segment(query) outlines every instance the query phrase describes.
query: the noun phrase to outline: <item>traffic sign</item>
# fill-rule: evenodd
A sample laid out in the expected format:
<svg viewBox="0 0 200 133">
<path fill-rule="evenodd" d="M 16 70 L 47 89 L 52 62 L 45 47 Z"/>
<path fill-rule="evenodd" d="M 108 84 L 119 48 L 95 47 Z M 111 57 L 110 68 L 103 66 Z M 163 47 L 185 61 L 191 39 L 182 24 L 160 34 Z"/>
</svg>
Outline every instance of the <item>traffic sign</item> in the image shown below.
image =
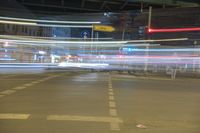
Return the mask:
<svg viewBox="0 0 200 133">
<path fill-rule="evenodd" d="M 115 31 L 115 28 L 113 26 L 103 25 L 93 25 L 93 30 L 96 31 L 110 32 L 111 32 Z"/>
<path fill-rule="evenodd" d="M 82 32 L 81 33 L 81 38 L 85 39 L 89 38 L 89 32 L 88 31 L 84 31 Z"/>
</svg>

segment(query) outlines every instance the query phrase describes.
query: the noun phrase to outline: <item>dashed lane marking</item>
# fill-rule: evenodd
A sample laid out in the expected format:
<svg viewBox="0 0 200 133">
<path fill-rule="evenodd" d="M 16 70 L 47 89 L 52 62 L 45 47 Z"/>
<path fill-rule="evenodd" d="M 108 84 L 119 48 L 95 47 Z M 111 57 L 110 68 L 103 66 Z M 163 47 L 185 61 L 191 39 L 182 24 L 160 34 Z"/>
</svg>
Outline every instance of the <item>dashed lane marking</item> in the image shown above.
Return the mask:
<svg viewBox="0 0 200 133">
<path fill-rule="evenodd" d="M 0 93 L 1 94 L 5 94 L 6 95 L 11 94 L 17 91 L 15 90 L 6 90 L 1 92 Z"/>
<path fill-rule="evenodd" d="M 109 112 L 110 110 L 110 115 L 113 116 L 117 116 L 117 110 L 115 109 L 110 109 Z"/>
<path fill-rule="evenodd" d="M 30 83 L 36 84 L 41 82 L 38 81 L 34 81 Z"/>
<path fill-rule="evenodd" d="M 114 95 L 114 93 L 113 92 L 109 92 L 109 95 Z"/>
<path fill-rule="evenodd" d="M 115 96 L 109 96 L 109 100 L 111 100 L 111 101 L 116 99 L 113 97 Z"/>
<path fill-rule="evenodd" d="M 119 131 L 120 129 L 119 123 L 113 123 L 115 122 L 111 123 L 110 122 L 110 126 L 111 130 L 115 130 Z"/>
<path fill-rule="evenodd" d="M 22 90 L 26 88 L 25 86 L 18 86 L 20 87 L 11 88 L 14 90 Z"/>
<path fill-rule="evenodd" d="M 109 92 L 113 92 L 113 89 L 109 89 Z"/>
<path fill-rule="evenodd" d="M 33 83 L 26 83 L 28 84 L 25 84 L 22 86 L 29 87 L 33 85 Z"/>
<path fill-rule="evenodd" d="M 109 107 L 114 108 L 116 107 L 116 105 L 114 101 L 109 101 Z"/>
<path fill-rule="evenodd" d="M 58 77 L 56 76 L 52 76 L 50 77 L 46 77 L 46 78 L 35 81 L 30 82 L 32 83 L 27 83 L 17 87 L 11 88 L 11 89 L 0 92 L 0 94 L 7 95 L 14 93 L 18 90 L 22 90 L 28 87 L 32 86 L 37 83 L 38 83 L 51 79 L 55 77 Z M 0 96 L 0 97 L 4 97 L 2 96 Z"/>
<path fill-rule="evenodd" d="M 42 80 L 38 80 L 38 82 L 43 82 L 47 80 L 45 79 L 40 79 Z"/>
<path fill-rule="evenodd" d="M 8 113 L 4 114 L 0 114 L 0 119 L 17 119 L 24 120 L 29 118 L 30 114 L 15 114 Z"/>
<path fill-rule="evenodd" d="M 91 116 L 87 116 L 71 115 L 49 115 L 48 117 L 47 115 L 47 120 L 51 120 L 62 121 L 80 121 L 95 122 L 101 122 L 116 123 L 123 123 L 123 120 L 119 119 L 120 118 L 110 117 L 103 117 Z"/>
</svg>

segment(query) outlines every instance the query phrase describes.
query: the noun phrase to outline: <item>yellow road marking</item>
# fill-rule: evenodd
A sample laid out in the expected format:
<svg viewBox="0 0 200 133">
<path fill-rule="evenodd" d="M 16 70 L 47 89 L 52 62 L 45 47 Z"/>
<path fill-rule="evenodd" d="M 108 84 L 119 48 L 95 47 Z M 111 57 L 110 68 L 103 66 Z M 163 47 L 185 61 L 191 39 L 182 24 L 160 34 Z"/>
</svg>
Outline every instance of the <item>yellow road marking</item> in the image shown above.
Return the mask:
<svg viewBox="0 0 200 133">
<path fill-rule="evenodd" d="M 27 118 L 31 115 L 29 114 L 13 114 L 8 113 L 4 114 L 0 114 L 0 119 L 29 119 Z"/>
<path fill-rule="evenodd" d="M 6 95 L 16 92 L 15 90 L 6 90 L 1 92 L 0 93 L 1 94 L 5 94 Z"/>
<path fill-rule="evenodd" d="M 117 110 L 115 109 L 110 109 L 109 112 L 110 110 L 110 115 L 113 116 L 117 116 Z"/>
<path fill-rule="evenodd" d="M 109 101 L 109 107 L 114 108 L 116 107 L 116 105 L 114 101 Z"/>
</svg>

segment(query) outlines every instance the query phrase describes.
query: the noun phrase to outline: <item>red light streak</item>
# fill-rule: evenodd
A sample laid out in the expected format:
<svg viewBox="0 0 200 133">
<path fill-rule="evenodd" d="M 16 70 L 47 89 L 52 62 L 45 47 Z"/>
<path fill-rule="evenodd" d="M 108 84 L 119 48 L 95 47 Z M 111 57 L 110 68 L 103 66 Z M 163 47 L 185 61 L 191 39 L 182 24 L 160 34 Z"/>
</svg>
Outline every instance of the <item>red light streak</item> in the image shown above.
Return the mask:
<svg viewBox="0 0 200 133">
<path fill-rule="evenodd" d="M 155 29 L 149 28 L 148 31 L 150 33 L 158 33 L 171 32 L 182 32 L 195 31 L 200 31 L 200 27 L 195 27 L 197 28 L 176 28 L 162 29 Z"/>
</svg>

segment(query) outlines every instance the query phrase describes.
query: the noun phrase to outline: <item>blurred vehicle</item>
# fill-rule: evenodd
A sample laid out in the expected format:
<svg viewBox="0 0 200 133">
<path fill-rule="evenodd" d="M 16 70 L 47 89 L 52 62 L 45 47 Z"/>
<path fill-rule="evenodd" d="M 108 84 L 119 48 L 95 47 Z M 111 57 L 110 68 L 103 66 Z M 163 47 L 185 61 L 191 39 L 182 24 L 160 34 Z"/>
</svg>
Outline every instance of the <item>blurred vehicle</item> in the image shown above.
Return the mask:
<svg viewBox="0 0 200 133">
<path fill-rule="evenodd" d="M 71 63 L 81 62 L 83 60 L 80 58 L 81 57 L 75 54 L 71 54 L 63 57 L 65 62 L 73 62 Z"/>
</svg>

